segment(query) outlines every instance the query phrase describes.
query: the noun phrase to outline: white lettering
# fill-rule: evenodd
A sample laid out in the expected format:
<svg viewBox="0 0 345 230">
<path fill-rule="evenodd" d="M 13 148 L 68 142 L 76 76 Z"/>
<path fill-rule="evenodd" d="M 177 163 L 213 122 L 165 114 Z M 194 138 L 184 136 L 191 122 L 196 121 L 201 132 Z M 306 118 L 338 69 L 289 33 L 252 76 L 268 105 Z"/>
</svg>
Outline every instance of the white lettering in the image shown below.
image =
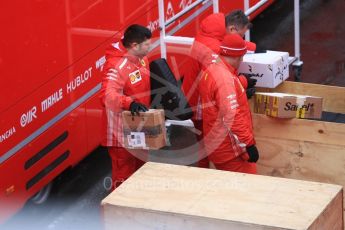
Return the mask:
<svg viewBox="0 0 345 230">
<path fill-rule="evenodd" d="M 0 136 L 0 143 L 4 141 L 13 135 L 16 131 L 14 126 L 8 130 Z"/>
<path fill-rule="evenodd" d="M 59 90 L 55 92 L 47 98 L 41 102 L 41 111 L 43 112 L 45 111 L 53 105 L 59 101 L 63 98 L 63 91 L 61 87 Z"/>
<path fill-rule="evenodd" d="M 72 83 L 73 85 L 73 81 L 67 84 L 67 93 L 72 92 L 70 91 L 75 90 L 71 87 L 73 87 Z"/>
<path fill-rule="evenodd" d="M 75 90 L 89 79 L 92 77 L 92 67 L 90 67 L 82 74 L 81 74 L 76 77 L 66 85 L 67 92 L 68 94 L 74 91 Z"/>
<path fill-rule="evenodd" d="M 159 26 L 159 19 L 154 20 L 156 21 L 150 21 L 147 27 L 151 32 L 153 32 L 157 30 L 158 30 Z"/>
<path fill-rule="evenodd" d="M 190 0 L 181 0 L 179 6 L 181 10 L 182 8 L 182 10 L 186 8 L 187 6 L 191 5 L 192 1 Z"/>
<path fill-rule="evenodd" d="M 103 68 L 104 64 L 105 64 L 106 60 L 105 56 L 103 56 L 98 60 L 97 60 L 95 65 L 96 67 L 96 69 L 100 69 L 102 72 Z"/>
<path fill-rule="evenodd" d="M 49 101 L 47 103 L 49 108 L 52 104 L 51 99 L 51 98 L 50 96 L 47 101 Z"/>
<path fill-rule="evenodd" d="M 26 127 L 25 126 L 33 121 L 33 119 L 36 119 L 37 117 L 36 115 L 37 109 L 35 105 L 32 109 L 22 115 L 20 119 L 20 123 L 22 127 Z"/>
<path fill-rule="evenodd" d="M 78 88 L 81 84 L 81 75 L 77 77 L 77 86 Z"/>
</svg>

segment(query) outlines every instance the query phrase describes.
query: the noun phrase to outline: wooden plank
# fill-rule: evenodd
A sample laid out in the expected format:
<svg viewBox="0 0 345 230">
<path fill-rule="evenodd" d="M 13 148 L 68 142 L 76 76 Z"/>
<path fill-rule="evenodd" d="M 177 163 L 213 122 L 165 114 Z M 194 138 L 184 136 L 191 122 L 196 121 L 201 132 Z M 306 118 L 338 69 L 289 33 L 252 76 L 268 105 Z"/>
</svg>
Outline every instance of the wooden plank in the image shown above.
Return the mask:
<svg viewBox="0 0 345 230">
<path fill-rule="evenodd" d="M 255 136 L 270 138 L 279 138 L 289 140 L 311 141 L 313 142 L 326 144 L 333 145 L 340 145 L 345 146 L 345 124 L 334 123 L 330 122 L 325 122 L 312 120 L 298 119 L 287 119 L 273 118 L 265 115 L 259 114 L 252 114 L 253 123 Z"/>
<path fill-rule="evenodd" d="M 318 96 L 324 98 L 323 105 L 323 111 L 338 113 L 342 113 L 345 114 L 345 87 L 340 87 L 324 85 L 296 82 L 286 81 L 274 89 L 260 88 L 257 89 L 258 92 L 277 92 L 297 94 L 314 96 Z"/>
<path fill-rule="evenodd" d="M 147 163 L 117 189 L 102 201 L 106 229 L 183 229 L 187 230 L 201 228 L 206 230 L 217 229 L 237 229 L 241 230 L 274 229 L 313 229 L 318 218 L 324 215 L 338 215 L 332 211 L 341 212 L 343 204 L 333 204 L 334 201 L 339 203 L 339 199 L 334 199 L 343 192 L 341 186 L 320 183 L 229 172 L 209 169 L 154 163 Z M 339 218 L 336 223 L 331 222 L 332 226 L 325 226 L 325 229 L 341 229 L 343 219 Z M 341 206 L 340 211 L 335 208 Z M 332 210 L 328 212 L 329 206 Z"/>
<path fill-rule="evenodd" d="M 313 181 L 336 184 L 345 186 L 345 150 L 344 146 L 323 144 L 312 142 L 308 142 L 292 140 L 286 140 L 275 138 L 256 137 L 257 145 L 260 152 L 260 159 L 258 163 L 258 172 L 262 175 L 277 176 L 287 178 L 299 179 Z"/>
</svg>

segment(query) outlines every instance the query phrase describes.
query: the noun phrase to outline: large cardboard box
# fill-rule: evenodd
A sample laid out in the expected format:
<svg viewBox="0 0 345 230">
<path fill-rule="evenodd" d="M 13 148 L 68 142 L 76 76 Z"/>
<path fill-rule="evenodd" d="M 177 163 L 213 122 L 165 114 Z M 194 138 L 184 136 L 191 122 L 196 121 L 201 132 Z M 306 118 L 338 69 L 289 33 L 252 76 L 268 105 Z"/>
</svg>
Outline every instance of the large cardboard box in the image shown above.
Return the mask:
<svg viewBox="0 0 345 230">
<path fill-rule="evenodd" d="M 288 62 L 289 52 L 269 51 L 265 52 L 267 53 L 260 53 L 248 54 L 244 55 L 243 60 L 238 70 L 239 73 L 245 74 L 249 75 L 257 80 L 256 86 L 259 87 L 274 88 L 280 84 L 289 77 L 289 67 Z"/>
<path fill-rule="evenodd" d="M 160 149 L 166 145 L 166 136 L 165 119 L 164 110 L 158 109 L 150 109 L 149 111 L 140 113 L 140 116 L 135 115 L 133 116 L 130 111 L 124 111 L 122 114 L 123 121 L 124 143 L 126 148 L 133 149 Z"/>
<path fill-rule="evenodd" d="M 106 230 L 136 229 L 149 230 L 153 229 L 170 230 L 193 230 L 197 229 L 210 230 L 260 230 L 264 229 L 277 230 L 287 229 L 291 230 L 304 229 L 312 230 L 321 229 L 341 230 L 343 225 L 343 219 L 342 186 L 327 184 L 248 174 L 237 173 L 217 170 L 183 166 L 163 164 L 148 162 L 113 192 L 102 201 L 104 224 Z"/>
<path fill-rule="evenodd" d="M 303 95 L 299 95 L 282 93 L 271 93 L 259 92 L 255 94 L 254 109 L 254 113 L 265 114 L 269 116 L 281 118 L 299 118 L 320 119 L 322 115 L 322 104 L 323 98 L 319 97 Z"/>
</svg>

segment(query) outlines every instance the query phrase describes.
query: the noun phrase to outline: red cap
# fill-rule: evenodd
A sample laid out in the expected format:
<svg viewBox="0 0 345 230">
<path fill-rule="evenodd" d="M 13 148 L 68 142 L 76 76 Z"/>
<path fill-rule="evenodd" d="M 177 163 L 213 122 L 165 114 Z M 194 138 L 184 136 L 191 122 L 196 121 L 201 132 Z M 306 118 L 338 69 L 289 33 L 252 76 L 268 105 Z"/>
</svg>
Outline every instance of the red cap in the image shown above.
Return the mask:
<svg viewBox="0 0 345 230">
<path fill-rule="evenodd" d="M 231 56 L 236 57 L 243 56 L 247 51 L 246 43 L 245 42 L 241 36 L 237 34 L 226 34 L 224 38 L 220 47 L 220 54 L 226 56 Z"/>
</svg>

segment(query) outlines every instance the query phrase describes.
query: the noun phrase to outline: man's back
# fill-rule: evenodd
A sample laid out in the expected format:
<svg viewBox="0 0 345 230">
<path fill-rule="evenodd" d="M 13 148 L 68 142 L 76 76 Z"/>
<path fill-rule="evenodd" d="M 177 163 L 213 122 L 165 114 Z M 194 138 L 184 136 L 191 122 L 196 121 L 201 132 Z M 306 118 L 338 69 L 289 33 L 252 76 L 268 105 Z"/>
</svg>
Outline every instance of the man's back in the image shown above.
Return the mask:
<svg viewBox="0 0 345 230">
<path fill-rule="evenodd" d="M 225 16 L 221 13 L 213 14 L 204 19 L 201 24 L 199 33 L 196 37 L 191 50 L 190 57 L 187 63 L 188 67 L 184 74 L 184 79 L 182 87 L 185 94 L 191 107 L 192 107 L 195 114 L 194 118 L 200 121 L 201 117 L 196 117 L 196 108 L 198 104 L 199 98 L 198 87 L 198 79 L 199 73 L 215 60 L 219 51 L 220 44 L 222 39 L 225 34 Z"/>
<path fill-rule="evenodd" d="M 210 154 L 209 159 L 216 163 L 221 163 L 232 159 L 240 155 L 243 152 L 237 148 L 236 143 L 232 135 L 228 135 L 235 119 L 236 114 L 238 111 L 238 107 L 236 95 L 236 89 L 234 80 L 236 76 L 233 75 L 219 58 L 216 63 L 209 65 L 208 69 L 203 73 L 200 80 L 199 89 L 202 106 L 203 129 L 204 133 L 206 151 Z"/>
</svg>

